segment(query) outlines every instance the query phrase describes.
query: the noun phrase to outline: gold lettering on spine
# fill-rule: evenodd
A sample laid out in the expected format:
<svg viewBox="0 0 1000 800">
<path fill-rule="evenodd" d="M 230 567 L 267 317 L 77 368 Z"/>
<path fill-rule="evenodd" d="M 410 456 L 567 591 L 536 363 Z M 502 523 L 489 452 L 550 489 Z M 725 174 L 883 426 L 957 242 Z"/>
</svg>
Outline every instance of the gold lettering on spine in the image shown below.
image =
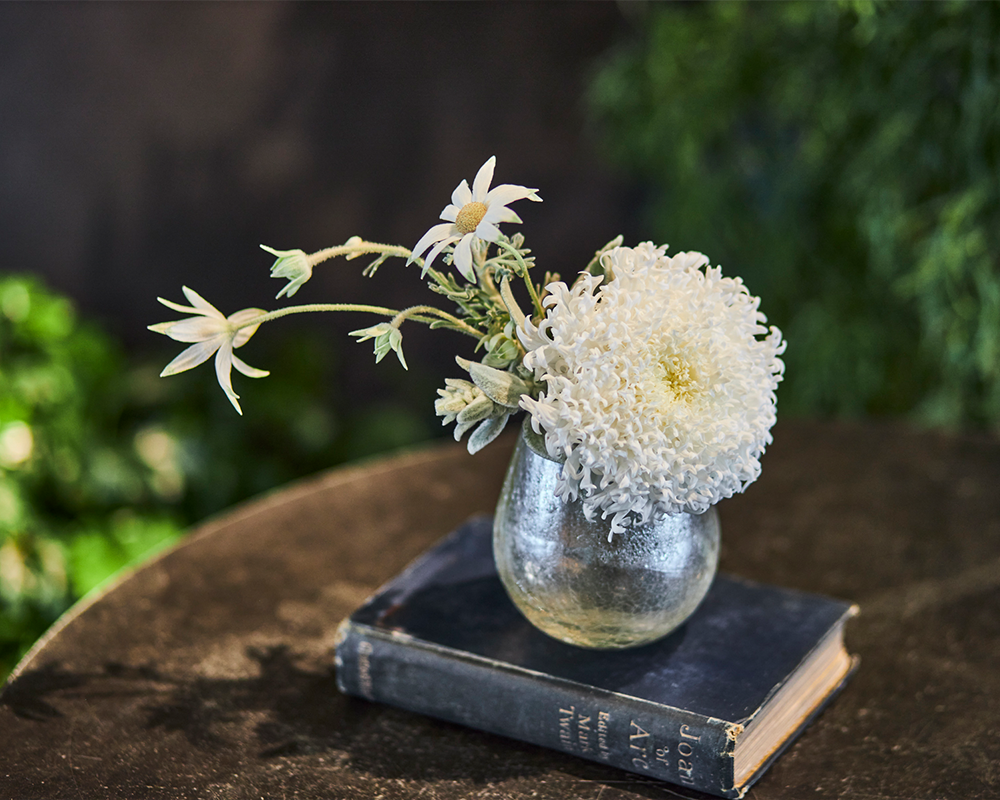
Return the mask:
<svg viewBox="0 0 1000 800">
<path fill-rule="evenodd" d="M 592 753 L 592 748 L 590 738 L 590 734 L 591 730 L 590 726 L 591 716 L 582 716 L 582 713 L 577 720 L 577 736 L 582 753 Z"/>
<path fill-rule="evenodd" d="M 576 711 L 575 706 L 571 706 L 567 709 L 559 708 L 559 734 L 560 742 L 566 750 L 572 752 L 574 749 L 574 742 L 572 736 L 572 724 L 576 716 Z"/>
<path fill-rule="evenodd" d="M 689 726 L 685 724 L 680 726 L 679 731 L 682 741 L 678 744 L 677 751 L 682 758 L 679 758 L 677 763 L 679 779 L 683 784 L 690 785 L 694 785 L 695 781 L 694 775 L 695 769 L 695 764 L 693 760 L 689 760 L 694 753 L 694 746 L 690 743 L 700 741 L 701 736 L 692 734 Z"/>
<path fill-rule="evenodd" d="M 598 712 L 596 719 L 593 713 L 585 709 L 577 709 L 574 704 L 566 708 L 559 708 L 559 735 L 560 743 L 565 750 L 584 754 L 596 754 L 606 761 L 610 756 L 610 747 L 608 741 L 610 714 L 606 712 Z"/>
<path fill-rule="evenodd" d="M 597 738 L 599 755 L 602 760 L 608 760 L 610 756 L 610 748 L 608 742 L 608 732 L 610 720 L 610 713 L 601 711 L 598 715 L 597 730 Z"/>
<path fill-rule="evenodd" d="M 680 726 L 680 734 L 682 738 L 688 739 L 696 741 L 700 741 L 701 736 L 695 736 L 690 733 L 690 727 L 685 724 Z"/>
<path fill-rule="evenodd" d="M 650 734 L 646 731 L 633 720 L 630 723 L 630 733 L 629 737 L 632 754 L 632 765 L 645 770 L 649 770 L 649 764 L 651 740 Z"/>
</svg>

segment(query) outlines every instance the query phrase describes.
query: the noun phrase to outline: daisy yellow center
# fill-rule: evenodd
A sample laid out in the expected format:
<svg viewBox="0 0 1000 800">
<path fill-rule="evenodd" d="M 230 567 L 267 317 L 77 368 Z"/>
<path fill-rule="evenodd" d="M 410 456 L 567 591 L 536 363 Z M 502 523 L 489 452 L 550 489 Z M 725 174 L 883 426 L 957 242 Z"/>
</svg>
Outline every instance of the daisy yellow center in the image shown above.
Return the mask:
<svg viewBox="0 0 1000 800">
<path fill-rule="evenodd" d="M 462 235 L 468 234 L 474 232 L 485 215 L 488 209 L 485 203 L 479 202 L 471 202 L 464 205 L 458 213 L 455 222 L 455 226 Z"/>
</svg>

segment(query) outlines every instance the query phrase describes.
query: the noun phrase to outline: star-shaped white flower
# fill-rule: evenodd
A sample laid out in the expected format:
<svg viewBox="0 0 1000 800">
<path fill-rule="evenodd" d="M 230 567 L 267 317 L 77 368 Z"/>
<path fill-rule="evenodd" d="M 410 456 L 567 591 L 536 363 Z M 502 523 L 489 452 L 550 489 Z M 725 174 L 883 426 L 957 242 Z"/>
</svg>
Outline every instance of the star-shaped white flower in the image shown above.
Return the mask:
<svg viewBox="0 0 1000 800">
<path fill-rule="evenodd" d="M 157 298 L 163 305 L 182 313 L 195 315 L 190 318 L 147 326 L 149 330 L 166 335 L 177 341 L 194 343 L 166 366 L 159 377 L 166 377 L 194 368 L 215 354 L 215 365 L 218 382 L 237 411 L 242 415 L 237 395 L 232 388 L 231 370 L 234 365 L 243 375 L 254 378 L 261 378 L 270 375 L 268 371 L 253 368 L 234 355 L 233 349 L 245 345 L 260 325 L 239 327 L 244 323 L 266 313 L 263 309 L 251 308 L 243 309 L 227 317 L 195 292 L 185 286 L 182 290 L 192 306 L 188 307 L 161 298 Z"/>
<path fill-rule="evenodd" d="M 471 282 L 475 281 L 472 259 L 472 246 L 475 239 L 493 242 L 501 236 L 497 225 L 504 222 L 521 223 L 519 216 L 506 206 L 515 201 L 526 198 L 541 203 L 537 190 L 518 185 L 504 184 L 490 189 L 496 161 L 495 156 L 487 160 L 476 174 L 471 191 L 464 178 L 453 193 L 450 203 L 441 213 L 439 218 L 447 222 L 431 227 L 418 241 L 407 263 L 411 263 L 433 244 L 424 263 L 425 272 L 444 248 L 456 242 L 454 262 L 461 274 Z"/>
</svg>

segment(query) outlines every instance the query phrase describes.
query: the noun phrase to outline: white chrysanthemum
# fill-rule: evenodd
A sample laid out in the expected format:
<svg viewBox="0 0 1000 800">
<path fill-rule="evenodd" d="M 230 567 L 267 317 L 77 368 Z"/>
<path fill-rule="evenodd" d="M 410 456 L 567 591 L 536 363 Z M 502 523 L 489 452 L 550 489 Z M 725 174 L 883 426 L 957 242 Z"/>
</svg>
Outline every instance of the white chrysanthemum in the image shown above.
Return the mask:
<svg viewBox="0 0 1000 800">
<path fill-rule="evenodd" d="M 667 258 L 664 249 L 645 243 L 635 248 L 616 247 L 603 258 L 609 274 L 603 287 L 601 278 L 584 273 L 571 289 L 563 281 L 548 285 L 547 316 L 536 328 L 529 320 L 519 333 L 529 352 L 523 361 L 547 387 L 538 399 L 521 398 L 536 432 L 543 433 L 547 452 L 565 464 L 557 492 L 565 501 L 581 497 L 586 515 L 612 516 L 612 533 L 621 532 L 635 519 L 647 521 L 656 509 L 668 514 L 704 512 L 714 503 L 746 488 L 760 473 L 759 457 L 771 441 L 770 430 L 775 420 L 775 389 L 782 376 L 784 343 L 779 329 L 763 327 L 766 318 L 758 310 L 759 299 L 750 295 L 739 278 L 726 278 L 700 253 L 682 253 Z"/>
</svg>

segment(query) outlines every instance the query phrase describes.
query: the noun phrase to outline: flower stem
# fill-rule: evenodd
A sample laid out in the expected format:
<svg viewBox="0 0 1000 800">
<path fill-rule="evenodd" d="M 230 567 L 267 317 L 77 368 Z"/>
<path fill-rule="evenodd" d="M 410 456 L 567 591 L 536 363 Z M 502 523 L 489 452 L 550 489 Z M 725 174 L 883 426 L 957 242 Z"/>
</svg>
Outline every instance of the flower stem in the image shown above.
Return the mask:
<svg viewBox="0 0 1000 800">
<path fill-rule="evenodd" d="M 309 255 L 309 261 L 313 266 L 331 258 L 339 256 L 345 256 L 350 259 L 366 254 L 376 253 L 407 258 L 411 255 L 411 251 L 401 246 L 389 245 L 370 242 L 358 239 L 352 239 L 343 245 L 339 245 L 321 250 Z"/>
<path fill-rule="evenodd" d="M 479 339 L 483 337 L 483 333 L 462 320 L 437 308 L 430 306 L 412 306 L 398 313 L 390 323 L 397 328 L 401 322 L 407 319 L 412 319 L 418 321 L 424 321 L 424 317 L 415 315 L 432 314 L 450 323 L 455 330 Z"/>
<path fill-rule="evenodd" d="M 347 243 L 318 251 L 308 256 L 310 264 L 314 266 L 328 259 L 344 255 L 348 261 L 366 254 L 380 254 L 388 256 L 395 256 L 409 259 L 413 251 L 401 246 L 391 245 L 369 242 L 353 236 Z M 422 271 L 422 275 L 429 275 L 439 286 L 447 287 L 447 282 L 443 274 L 434 268 L 424 268 L 424 258 L 418 257 L 411 259 Z"/>
<path fill-rule="evenodd" d="M 482 333 L 461 320 L 445 312 L 430 306 L 416 306 L 400 311 L 384 307 L 370 305 L 345 303 L 343 304 L 311 304 L 287 307 L 266 313 L 246 321 L 235 328 L 234 332 L 244 328 L 256 326 L 293 314 L 335 311 L 349 311 L 376 314 L 393 318 L 393 324 L 397 325 L 406 319 L 430 325 L 435 320 L 424 315 L 431 314 L 450 323 L 454 329 L 478 339 L 482 337 Z"/>
<path fill-rule="evenodd" d="M 241 324 L 234 329 L 237 330 L 258 325 L 278 319 L 282 317 L 294 314 L 335 311 L 352 311 L 377 314 L 390 317 L 397 315 L 398 311 L 393 309 L 377 306 L 358 304 L 305 304 L 307 305 L 292 306 L 265 313 Z"/>
<path fill-rule="evenodd" d="M 507 239 L 501 238 L 497 240 L 496 244 L 506 250 L 513 255 L 522 270 L 522 275 L 531 298 L 534 309 L 539 315 L 544 317 L 544 312 L 536 289 L 530 278 L 528 266 L 518 250 Z"/>
</svg>

